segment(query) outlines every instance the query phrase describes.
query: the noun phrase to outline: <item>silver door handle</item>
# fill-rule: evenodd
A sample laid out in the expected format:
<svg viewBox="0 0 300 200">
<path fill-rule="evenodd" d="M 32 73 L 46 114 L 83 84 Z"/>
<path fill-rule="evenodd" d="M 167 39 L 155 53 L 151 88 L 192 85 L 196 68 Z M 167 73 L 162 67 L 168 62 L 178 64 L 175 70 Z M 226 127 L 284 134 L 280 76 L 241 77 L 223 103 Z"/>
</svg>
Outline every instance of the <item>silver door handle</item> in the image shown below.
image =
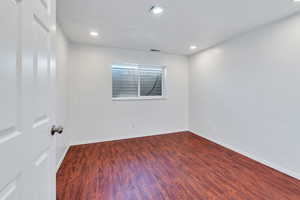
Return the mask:
<svg viewBox="0 0 300 200">
<path fill-rule="evenodd" d="M 57 126 L 53 125 L 51 129 L 51 134 L 53 137 L 56 133 L 61 134 L 63 133 L 64 128 L 61 126 Z"/>
</svg>

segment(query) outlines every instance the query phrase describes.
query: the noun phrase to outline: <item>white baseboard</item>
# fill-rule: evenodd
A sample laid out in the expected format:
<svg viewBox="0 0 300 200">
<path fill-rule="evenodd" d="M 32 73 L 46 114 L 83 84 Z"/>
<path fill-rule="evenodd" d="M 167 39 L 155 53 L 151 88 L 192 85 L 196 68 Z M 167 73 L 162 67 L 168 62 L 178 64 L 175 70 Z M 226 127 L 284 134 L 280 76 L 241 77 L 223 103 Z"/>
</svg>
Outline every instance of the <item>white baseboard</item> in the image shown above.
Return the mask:
<svg viewBox="0 0 300 200">
<path fill-rule="evenodd" d="M 236 148 L 231 145 L 226 144 L 214 138 L 210 138 L 201 134 L 196 132 L 197 131 L 190 131 L 193 133 L 209 140 L 220 145 L 232 150 L 243 155 L 252 159 L 265 165 L 283 173 L 287 175 L 295 178 L 299 180 L 300 180 L 300 174 L 291 170 L 285 168 L 273 163 L 259 157 L 253 154 Z"/>
<path fill-rule="evenodd" d="M 73 142 L 71 142 L 70 146 L 81 145 L 86 144 L 90 144 L 104 142 L 119 140 L 126 139 L 138 138 L 150 136 L 160 135 L 173 133 L 189 131 L 187 130 L 178 130 L 174 131 L 168 131 L 163 133 L 151 134 L 141 134 L 137 135 L 123 136 L 109 138 L 101 139 L 95 139 Z"/>
<path fill-rule="evenodd" d="M 65 150 L 58 163 L 56 167 L 56 170 L 57 172 L 60 167 L 68 151 L 70 147 L 70 145 L 68 145 Z"/>
</svg>

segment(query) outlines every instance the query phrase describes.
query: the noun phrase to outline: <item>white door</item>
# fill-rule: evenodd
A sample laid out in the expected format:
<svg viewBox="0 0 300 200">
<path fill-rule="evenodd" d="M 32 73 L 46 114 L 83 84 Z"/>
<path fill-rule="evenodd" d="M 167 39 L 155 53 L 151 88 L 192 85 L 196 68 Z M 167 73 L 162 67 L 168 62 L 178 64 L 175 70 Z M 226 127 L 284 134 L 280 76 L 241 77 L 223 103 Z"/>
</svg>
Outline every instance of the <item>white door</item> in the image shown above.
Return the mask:
<svg viewBox="0 0 300 200">
<path fill-rule="evenodd" d="M 53 107 L 53 99 L 54 90 L 53 83 L 55 79 L 55 61 L 53 49 L 55 22 L 55 0 L 1 0 L 0 5 L 0 23 L 1 27 L 0 36 L 0 200 L 55 200 L 55 148 L 54 139 L 50 132 L 51 126 L 54 122 Z"/>
</svg>

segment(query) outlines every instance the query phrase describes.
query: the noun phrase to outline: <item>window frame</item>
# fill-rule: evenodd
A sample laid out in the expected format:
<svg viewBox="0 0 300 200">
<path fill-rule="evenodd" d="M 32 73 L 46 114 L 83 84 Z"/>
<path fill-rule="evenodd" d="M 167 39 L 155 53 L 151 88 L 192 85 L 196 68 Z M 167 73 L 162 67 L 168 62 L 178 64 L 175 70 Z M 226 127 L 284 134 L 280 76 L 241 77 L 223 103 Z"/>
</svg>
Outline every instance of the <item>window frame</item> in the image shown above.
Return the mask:
<svg viewBox="0 0 300 200">
<path fill-rule="evenodd" d="M 140 93 L 140 73 L 138 73 L 138 93 L 137 97 L 113 97 L 113 93 L 111 96 L 113 101 L 129 101 L 148 100 L 161 100 L 166 99 L 166 81 L 167 77 L 166 68 L 168 68 L 164 65 L 148 65 L 136 64 L 128 63 L 125 63 L 121 64 L 112 64 L 111 67 L 111 72 L 115 65 L 116 67 L 114 68 L 133 68 L 133 67 L 137 69 L 137 70 L 142 69 L 161 69 L 162 73 L 162 87 L 161 85 L 162 91 L 162 95 L 160 96 L 141 96 Z M 112 87 L 111 87 L 113 90 L 113 78 L 111 73 L 111 75 Z"/>
</svg>

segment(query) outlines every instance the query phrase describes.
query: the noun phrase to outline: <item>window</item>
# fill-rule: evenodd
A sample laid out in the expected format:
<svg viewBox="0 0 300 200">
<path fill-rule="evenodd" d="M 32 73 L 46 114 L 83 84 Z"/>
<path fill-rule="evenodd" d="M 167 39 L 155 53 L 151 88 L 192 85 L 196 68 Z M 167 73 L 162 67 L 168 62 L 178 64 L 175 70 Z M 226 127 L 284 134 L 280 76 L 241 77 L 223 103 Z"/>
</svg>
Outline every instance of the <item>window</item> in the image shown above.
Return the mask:
<svg viewBox="0 0 300 200">
<path fill-rule="evenodd" d="M 162 98 L 164 95 L 165 67 L 156 67 L 136 65 L 112 65 L 112 99 L 145 99 Z"/>
</svg>

